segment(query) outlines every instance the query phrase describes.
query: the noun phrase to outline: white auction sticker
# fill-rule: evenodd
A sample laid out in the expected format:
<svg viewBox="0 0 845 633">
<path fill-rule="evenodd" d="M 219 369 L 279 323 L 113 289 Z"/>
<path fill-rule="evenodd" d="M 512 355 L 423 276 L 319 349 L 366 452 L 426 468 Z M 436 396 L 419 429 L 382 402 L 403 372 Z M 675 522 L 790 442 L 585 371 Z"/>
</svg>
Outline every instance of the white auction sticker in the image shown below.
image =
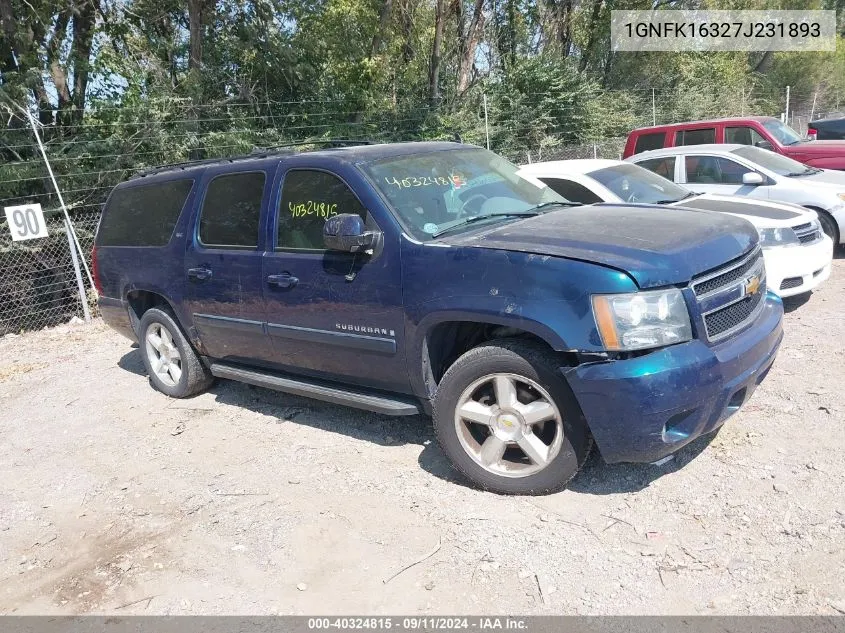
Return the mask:
<svg viewBox="0 0 845 633">
<path fill-rule="evenodd" d="M 33 204 L 5 207 L 5 213 L 9 229 L 11 233 L 13 241 L 19 241 L 47 237 L 48 233 L 41 206 L 39 203 Z"/>
</svg>

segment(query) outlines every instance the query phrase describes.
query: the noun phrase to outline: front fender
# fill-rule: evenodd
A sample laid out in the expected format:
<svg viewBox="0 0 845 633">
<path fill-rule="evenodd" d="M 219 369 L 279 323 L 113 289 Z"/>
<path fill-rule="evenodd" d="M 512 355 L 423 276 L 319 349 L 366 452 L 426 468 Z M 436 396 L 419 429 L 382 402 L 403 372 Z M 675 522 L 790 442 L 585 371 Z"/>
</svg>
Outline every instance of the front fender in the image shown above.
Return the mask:
<svg viewBox="0 0 845 633">
<path fill-rule="evenodd" d="M 426 339 L 434 327 L 447 321 L 479 323 L 512 327 L 534 334 L 556 351 L 602 351 L 602 344 L 596 328 L 591 305 L 591 294 L 631 292 L 638 288 L 630 277 L 614 269 L 583 261 L 518 252 L 467 246 L 429 246 L 415 244 L 405 244 L 402 256 L 408 369 L 415 392 L 424 398 L 429 390 L 425 388 L 424 347 Z"/>
</svg>

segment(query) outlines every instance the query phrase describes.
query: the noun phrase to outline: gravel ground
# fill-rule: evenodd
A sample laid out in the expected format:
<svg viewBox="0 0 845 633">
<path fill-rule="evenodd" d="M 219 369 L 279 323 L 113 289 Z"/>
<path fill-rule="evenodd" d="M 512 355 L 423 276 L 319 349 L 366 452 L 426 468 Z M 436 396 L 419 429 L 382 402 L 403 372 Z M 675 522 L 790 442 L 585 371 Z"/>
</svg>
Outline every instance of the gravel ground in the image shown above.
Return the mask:
<svg viewBox="0 0 845 633">
<path fill-rule="evenodd" d="M 845 406 L 841 389 L 845 381 L 845 259 L 839 258 L 829 281 L 807 301 L 788 302 L 784 344 L 773 370 L 748 405 L 715 436 L 697 440 L 666 466 L 605 465 L 595 453 L 567 491 L 541 498 L 501 497 L 469 488 L 455 476 L 436 445 L 427 419 L 389 419 L 225 381 L 187 402 L 172 400 L 150 389 L 137 349 L 98 321 L 0 339 L 0 613 L 231 614 L 447 613 L 596 614 L 845 614 Z M 390 577 L 429 554 L 426 560 Z"/>
</svg>

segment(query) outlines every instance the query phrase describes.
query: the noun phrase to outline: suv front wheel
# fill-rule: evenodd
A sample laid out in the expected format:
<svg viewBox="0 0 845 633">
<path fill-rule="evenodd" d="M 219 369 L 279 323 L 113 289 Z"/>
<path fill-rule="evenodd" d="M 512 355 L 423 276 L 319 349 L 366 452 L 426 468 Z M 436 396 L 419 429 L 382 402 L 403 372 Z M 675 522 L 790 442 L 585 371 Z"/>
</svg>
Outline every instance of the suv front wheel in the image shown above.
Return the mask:
<svg viewBox="0 0 845 633">
<path fill-rule="evenodd" d="M 559 364 L 551 351 L 539 344 L 518 339 L 504 339 L 476 347 L 463 355 L 450 367 L 440 382 L 434 401 L 434 426 L 440 444 L 456 468 L 475 484 L 490 491 L 506 494 L 544 494 L 562 489 L 575 475 L 586 460 L 592 445 L 592 439 L 577 403 L 559 372 Z"/>
</svg>

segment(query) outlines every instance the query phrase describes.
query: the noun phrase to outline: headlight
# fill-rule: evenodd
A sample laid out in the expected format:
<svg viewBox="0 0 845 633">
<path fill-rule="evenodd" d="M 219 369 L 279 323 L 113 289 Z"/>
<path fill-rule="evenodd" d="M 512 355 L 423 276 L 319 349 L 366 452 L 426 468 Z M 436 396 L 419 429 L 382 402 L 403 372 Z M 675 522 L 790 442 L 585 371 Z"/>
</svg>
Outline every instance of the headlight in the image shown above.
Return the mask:
<svg viewBox="0 0 845 633">
<path fill-rule="evenodd" d="M 765 229 L 759 229 L 760 243 L 762 247 L 769 247 L 799 244 L 799 241 L 794 231 L 788 227 L 783 228 Z"/>
<path fill-rule="evenodd" d="M 604 346 L 607 350 L 622 351 L 659 347 L 690 340 L 692 336 L 689 315 L 681 290 L 673 289 L 612 295 L 592 295 L 592 303 L 595 320 Z"/>
<path fill-rule="evenodd" d="M 842 193 L 838 194 L 838 196 L 841 200 L 845 201 L 845 193 Z"/>
</svg>

